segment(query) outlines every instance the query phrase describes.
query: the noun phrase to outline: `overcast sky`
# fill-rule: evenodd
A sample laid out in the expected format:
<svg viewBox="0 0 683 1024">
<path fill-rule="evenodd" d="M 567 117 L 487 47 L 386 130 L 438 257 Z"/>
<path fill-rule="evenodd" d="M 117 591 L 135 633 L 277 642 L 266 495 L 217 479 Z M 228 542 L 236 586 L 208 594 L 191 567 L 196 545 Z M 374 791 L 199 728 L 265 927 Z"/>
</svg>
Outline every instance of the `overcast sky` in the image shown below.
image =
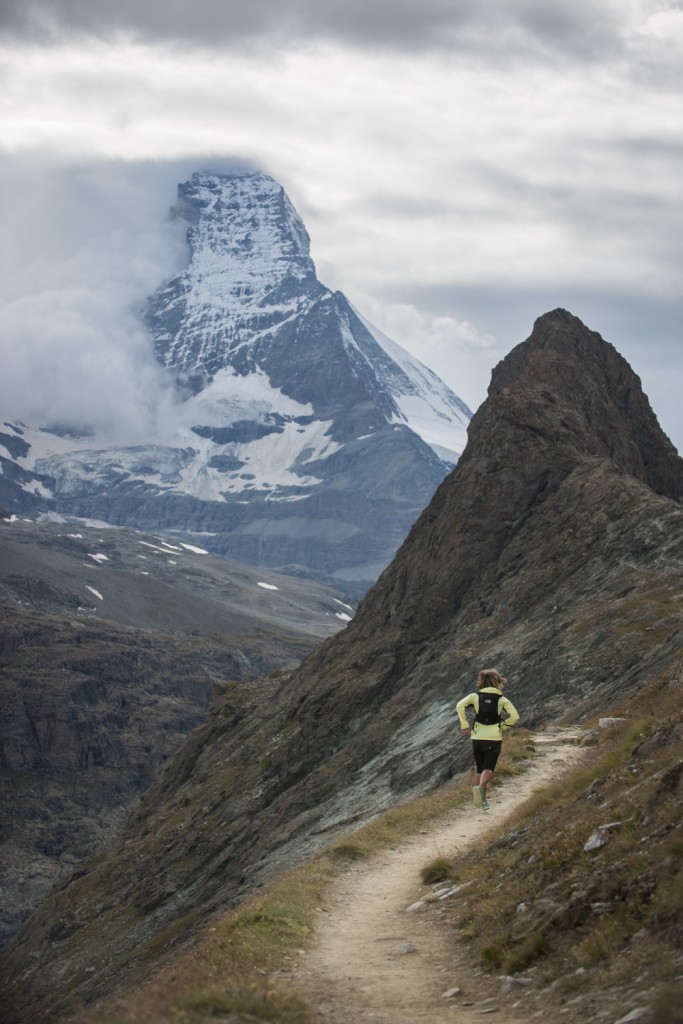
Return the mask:
<svg viewBox="0 0 683 1024">
<path fill-rule="evenodd" d="M 182 230 L 165 219 L 179 182 L 196 169 L 221 169 L 243 160 L 283 183 L 308 228 L 319 278 L 344 291 L 366 317 L 438 372 L 473 409 L 484 399 L 492 366 L 529 334 L 536 316 L 561 305 L 616 346 L 636 369 L 666 433 L 683 450 L 683 355 L 681 350 L 683 238 L 683 3 L 660 0 L 245 0 L 4 0 L 0 46 L 2 104 L 0 184 L 3 216 L 1 415 L 67 417 L 70 408 L 99 426 L 147 430 L 173 400 L 134 313 L 147 295 L 182 264 Z"/>
</svg>

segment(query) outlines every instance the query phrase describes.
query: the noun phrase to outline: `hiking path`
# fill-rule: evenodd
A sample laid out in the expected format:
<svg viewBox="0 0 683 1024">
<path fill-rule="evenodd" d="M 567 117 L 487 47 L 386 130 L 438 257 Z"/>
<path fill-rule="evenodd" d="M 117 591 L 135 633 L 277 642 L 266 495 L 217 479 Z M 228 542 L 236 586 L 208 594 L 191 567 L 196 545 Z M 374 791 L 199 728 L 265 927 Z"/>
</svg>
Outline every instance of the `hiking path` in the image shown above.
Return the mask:
<svg viewBox="0 0 683 1024">
<path fill-rule="evenodd" d="M 553 729 L 534 735 L 537 755 L 525 774 L 508 778 L 488 791 L 491 808 L 487 813 L 471 805 L 455 809 L 450 816 L 368 861 L 355 863 L 334 882 L 319 913 L 313 948 L 303 953 L 290 976 L 298 991 L 310 1001 L 316 1021 L 331 1024 L 443 1024 L 457 1020 L 461 1024 L 480 1022 L 483 1014 L 494 1013 L 499 1022 L 524 1020 L 520 1004 L 524 991 L 516 982 L 495 980 L 488 995 L 484 977 L 472 977 L 459 958 L 451 924 L 450 931 L 446 919 L 448 902 L 467 896 L 456 893 L 441 899 L 433 895 L 439 887 L 423 885 L 420 871 L 438 856 L 452 859 L 485 843 L 508 816 L 538 788 L 554 780 L 583 756 L 576 742 L 576 733 L 569 729 Z M 429 894 L 432 902 L 407 910 Z"/>
</svg>

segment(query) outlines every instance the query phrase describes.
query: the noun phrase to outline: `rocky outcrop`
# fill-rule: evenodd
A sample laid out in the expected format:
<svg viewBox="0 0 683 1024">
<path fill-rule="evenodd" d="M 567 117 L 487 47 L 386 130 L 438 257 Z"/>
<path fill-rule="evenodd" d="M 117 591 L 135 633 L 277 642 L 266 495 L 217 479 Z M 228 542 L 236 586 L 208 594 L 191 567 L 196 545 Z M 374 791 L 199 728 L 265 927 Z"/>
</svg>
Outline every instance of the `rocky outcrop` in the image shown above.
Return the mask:
<svg viewBox="0 0 683 1024">
<path fill-rule="evenodd" d="M 230 699 L 189 740 L 148 791 L 128 825 L 123 842 L 105 862 L 91 865 L 42 905 L 6 954 L 5 976 L 23 980 L 12 989 L 14 1020 L 44 1020 L 128 978 L 213 909 L 239 899 L 250 887 L 301 860 L 332 837 L 394 803 L 440 783 L 469 762 L 469 744 L 461 742 L 454 725 L 454 702 L 471 688 L 479 668 L 496 664 L 509 679 L 508 692 L 527 726 L 580 719 L 584 714 L 604 711 L 676 660 L 682 642 L 680 583 L 683 560 L 683 464 L 660 429 L 636 377 L 614 349 L 565 311 L 557 310 L 539 319 L 530 338 L 495 369 L 487 401 L 473 420 L 467 449 L 347 628 L 315 650 L 291 676 L 262 682 L 263 702 L 256 711 Z M 92 925 L 95 915 L 107 928 L 93 961 Z M 69 971 L 70 992 L 54 995 L 55 980 Z M 40 951 L 40 972 L 31 956 Z"/>
</svg>

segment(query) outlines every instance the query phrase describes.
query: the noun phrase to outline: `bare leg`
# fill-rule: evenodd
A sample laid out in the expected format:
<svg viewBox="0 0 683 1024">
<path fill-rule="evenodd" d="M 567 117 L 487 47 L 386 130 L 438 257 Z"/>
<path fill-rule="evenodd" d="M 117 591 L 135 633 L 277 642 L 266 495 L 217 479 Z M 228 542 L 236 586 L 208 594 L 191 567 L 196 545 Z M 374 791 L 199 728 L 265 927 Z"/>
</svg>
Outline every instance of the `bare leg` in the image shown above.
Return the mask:
<svg viewBox="0 0 683 1024">
<path fill-rule="evenodd" d="M 487 787 L 488 783 L 493 775 L 493 771 L 485 769 L 477 779 L 477 784 L 481 784 L 483 800 L 487 800 Z"/>
</svg>

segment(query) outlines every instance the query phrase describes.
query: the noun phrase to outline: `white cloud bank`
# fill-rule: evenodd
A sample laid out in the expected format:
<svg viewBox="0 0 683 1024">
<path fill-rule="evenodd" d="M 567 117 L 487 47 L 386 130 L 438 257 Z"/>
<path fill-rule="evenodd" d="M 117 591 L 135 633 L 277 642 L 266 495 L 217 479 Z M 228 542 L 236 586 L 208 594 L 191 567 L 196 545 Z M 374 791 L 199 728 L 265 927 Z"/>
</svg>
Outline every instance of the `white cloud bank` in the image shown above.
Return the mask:
<svg viewBox="0 0 683 1024">
<path fill-rule="evenodd" d="M 0 406 L 4 417 L 74 428 L 88 427 L 125 437 L 139 437 L 154 430 L 173 407 L 173 386 L 155 359 L 150 340 L 138 315 L 148 295 L 181 265 L 186 253 L 184 229 L 165 215 L 175 192 L 159 193 L 159 169 L 112 165 L 47 172 L 44 166 L 21 162 L 0 176 L 0 189 L 14 200 L 7 205 L 7 222 L 14 244 L 4 248 L 0 274 L 0 342 L 3 370 L 0 380 Z M 179 169 L 167 168 L 169 187 Z"/>
<path fill-rule="evenodd" d="M 2 407 L 44 408 L 57 418 L 71 406 L 123 427 L 161 417 L 170 395 L 133 312 L 182 259 L 182 237 L 163 219 L 177 187 L 194 169 L 235 157 L 248 159 L 283 183 L 307 225 L 320 280 L 345 292 L 367 318 L 438 371 L 472 408 L 482 400 L 492 365 L 528 334 L 536 315 L 563 305 L 616 345 L 639 371 L 664 427 L 680 447 L 683 434 L 677 399 L 683 379 L 680 339 L 683 251 L 683 130 L 680 117 L 683 76 L 683 9 L 667 0 L 494 0 L 489 4 L 437 0 L 361 3 L 196 0 L 197 4 L 86 0 L 6 4 L 1 139 L 6 248 L 0 284 L 4 304 Z"/>
</svg>

